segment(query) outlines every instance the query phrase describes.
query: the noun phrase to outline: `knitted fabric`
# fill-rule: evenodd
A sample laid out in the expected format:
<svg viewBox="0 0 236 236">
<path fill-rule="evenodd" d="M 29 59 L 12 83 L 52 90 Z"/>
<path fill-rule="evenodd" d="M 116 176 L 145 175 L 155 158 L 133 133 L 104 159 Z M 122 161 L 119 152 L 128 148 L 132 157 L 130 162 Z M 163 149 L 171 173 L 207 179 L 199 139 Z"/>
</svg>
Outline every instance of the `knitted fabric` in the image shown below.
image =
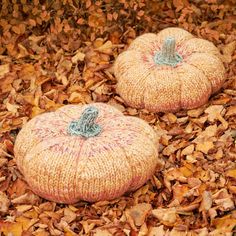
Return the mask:
<svg viewBox="0 0 236 236">
<path fill-rule="evenodd" d="M 97 124 L 94 123 L 98 115 L 99 110 L 95 107 L 91 106 L 91 107 L 86 108 L 79 120 L 72 121 L 69 125 L 68 129 L 68 133 L 72 135 L 79 135 L 86 138 L 97 136 L 101 131 L 101 127 Z"/>
<path fill-rule="evenodd" d="M 162 49 L 155 54 L 154 59 L 155 63 L 159 65 L 164 65 L 175 66 L 183 60 L 180 54 L 175 51 L 175 39 L 170 37 L 167 37 L 164 42 Z"/>
<path fill-rule="evenodd" d="M 206 40 L 196 38 L 188 32 L 179 28 L 167 28 L 156 34 L 150 33 L 144 34 L 138 37 L 132 42 L 127 51 L 122 52 L 117 58 L 114 65 L 114 73 L 117 79 L 117 91 L 128 105 L 138 108 L 144 108 L 153 112 L 174 112 L 183 109 L 190 109 L 198 107 L 206 103 L 212 93 L 214 93 L 220 89 L 225 79 L 225 69 L 220 57 L 219 50 L 210 42 Z"/>
<path fill-rule="evenodd" d="M 91 105 L 68 105 L 61 108 L 54 112 L 45 113 L 35 117 L 24 126 L 17 136 L 14 149 L 17 165 L 31 188 L 35 193 L 47 199 L 62 203 L 74 203 L 80 200 L 91 201 L 108 200 L 116 198 L 128 191 L 135 190 L 144 184 L 152 175 L 156 169 L 158 161 L 158 146 L 156 132 L 144 121 L 135 117 L 124 116 L 122 113 L 113 107 L 102 103 L 95 103 Z M 67 131 L 72 121 L 84 121 L 85 114 L 89 120 L 90 128 L 95 122 L 101 129 L 101 133 L 85 138 L 83 135 L 71 134 Z M 88 128 L 84 133 L 91 129 Z"/>
</svg>

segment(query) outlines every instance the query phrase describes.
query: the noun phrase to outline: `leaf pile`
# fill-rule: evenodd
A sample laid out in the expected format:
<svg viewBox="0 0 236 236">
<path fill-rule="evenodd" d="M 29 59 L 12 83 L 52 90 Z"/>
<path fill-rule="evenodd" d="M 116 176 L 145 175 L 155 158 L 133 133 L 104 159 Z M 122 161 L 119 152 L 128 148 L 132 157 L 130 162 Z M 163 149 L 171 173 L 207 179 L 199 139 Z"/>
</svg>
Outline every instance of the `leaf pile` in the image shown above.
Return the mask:
<svg viewBox="0 0 236 236">
<path fill-rule="evenodd" d="M 99 236 L 120 235 L 140 236 L 145 235 L 155 236 L 170 235 L 233 235 L 236 225 L 235 197 L 236 193 L 236 31 L 236 9 L 234 0 L 169 0 L 165 1 L 147 0 L 88 0 L 84 1 L 64 0 L 3 0 L 0 9 L 0 190 L 0 232 L 4 235 L 36 235 L 40 236 L 53 235 L 95 235 Z M 126 114 L 140 117 L 150 123 L 160 136 L 160 157 L 163 162 L 163 169 L 157 172 L 148 183 L 135 192 L 110 202 L 100 202 L 93 204 L 79 202 L 73 206 L 56 204 L 40 198 L 30 191 L 15 163 L 13 149 L 15 137 L 23 124 L 33 117 L 45 111 L 52 111 L 65 104 L 89 103 L 93 101 L 105 102 L 116 107 Z M 221 91 L 214 95 L 206 105 L 197 109 L 177 113 L 155 114 L 125 106 L 122 100 L 115 92 L 116 79 L 114 78 L 112 66 L 117 55 L 125 49 L 135 37 L 145 32 L 157 32 L 169 26 L 179 26 L 200 37 L 211 41 L 220 49 L 227 72 L 227 78 Z"/>
</svg>

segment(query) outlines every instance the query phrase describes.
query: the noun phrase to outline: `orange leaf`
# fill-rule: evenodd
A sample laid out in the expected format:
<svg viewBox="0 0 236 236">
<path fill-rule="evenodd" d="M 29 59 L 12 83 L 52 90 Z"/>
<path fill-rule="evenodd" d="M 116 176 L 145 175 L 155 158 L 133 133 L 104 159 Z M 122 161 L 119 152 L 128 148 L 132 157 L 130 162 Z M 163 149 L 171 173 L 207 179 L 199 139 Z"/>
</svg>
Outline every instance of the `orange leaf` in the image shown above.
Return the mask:
<svg viewBox="0 0 236 236">
<path fill-rule="evenodd" d="M 21 30 L 19 26 L 13 26 L 12 29 L 13 32 L 17 34 L 20 34 L 21 32 Z"/>
<path fill-rule="evenodd" d="M 236 169 L 232 169 L 228 171 L 227 170 L 226 175 L 227 177 L 231 177 L 235 179 L 236 179 Z"/>
<path fill-rule="evenodd" d="M 23 231 L 23 228 L 21 223 L 17 223 L 5 222 L 1 221 L 0 224 L 0 232 L 5 233 L 3 234 L 8 235 L 21 236 Z"/>
</svg>

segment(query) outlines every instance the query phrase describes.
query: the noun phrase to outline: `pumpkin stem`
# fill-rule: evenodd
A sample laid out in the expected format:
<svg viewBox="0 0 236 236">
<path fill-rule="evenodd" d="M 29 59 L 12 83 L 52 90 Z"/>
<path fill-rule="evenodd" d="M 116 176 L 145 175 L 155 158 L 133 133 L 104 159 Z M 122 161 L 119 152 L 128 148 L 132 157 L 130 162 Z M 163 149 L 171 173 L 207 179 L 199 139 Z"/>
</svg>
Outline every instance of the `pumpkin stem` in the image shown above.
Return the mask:
<svg viewBox="0 0 236 236">
<path fill-rule="evenodd" d="M 101 131 L 101 127 L 98 124 L 94 123 L 98 115 L 98 109 L 95 107 L 91 106 L 87 108 L 86 108 L 82 114 L 79 120 L 72 121 L 69 126 L 68 129 L 68 133 L 71 135 L 81 136 L 85 138 L 93 137 L 98 135 Z"/>
<path fill-rule="evenodd" d="M 167 37 L 164 41 L 163 47 L 162 47 L 161 51 L 157 52 L 154 57 L 154 60 L 156 64 L 162 65 L 166 65 L 175 66 L 184 59 L 182 57 L 178 52 L 175 51 L 175 39 L 172 37 Z"/>
</svg>

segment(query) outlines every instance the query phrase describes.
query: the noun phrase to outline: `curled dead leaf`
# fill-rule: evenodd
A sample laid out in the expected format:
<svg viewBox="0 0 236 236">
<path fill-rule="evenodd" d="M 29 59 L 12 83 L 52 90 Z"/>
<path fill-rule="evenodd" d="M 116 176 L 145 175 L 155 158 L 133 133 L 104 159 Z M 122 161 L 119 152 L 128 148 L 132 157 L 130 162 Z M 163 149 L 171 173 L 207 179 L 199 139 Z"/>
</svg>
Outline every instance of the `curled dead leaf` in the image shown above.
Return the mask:
<svg viewBox="0 0 236 236">
<path fill-rule="evenodd" d="M 33 205 L 37 203 L 38 201 L 39 203 L 39 197 L 31 192 L 28 192 L 11 200 L 11 203 L 16 204 L 31 204 Z"/>
<path fill-rule="evenodd" d="M 85 55 L 85 54 L 79 51 L 71 58 L 72 63 L 77 63 L 79 61 L 84 61 Z"/>
<path fill-rule="evenodd" d="M 4 77 L 4 75 L 8 73 L 10 70 L 10 64 L 2 64 L 4 65 L 0 65 L 0 79 Z"/>
<path fill-rule="evenodd" d="M 10 201 L 7 196 L 4 192 L 0 191 L 0 213 L 4 213 L 3 214 L 7 213 L 10 203 Z"/>
<path fill-rule="evenodd" d="M 165 209 L 163 208 L 160 208 L 152 210 L 152 215 L 158 219 L 161 223 L 167 226 L 174 226 L 175 222 L 176 224 L 177 218 L 177 213 L 176 208 L 169 208 Z"/>
<path fill-rule="evenodd" d="M 207 191 L 204 191 L 202 197 L 202 201 L 200 205 L 199 211 L 208 211 L 211 207 L 213 202 L 212 197 L 212 196 L 211 192 Z"/>
<path fill-rule="evenodd" d="M 143 203 L 139 203 L 141 204 L 138 204 L 129 209 L 126 210 L 126 217 L 127 215 L 129 219 L 132 219 L 136 227 L 137 226 L 141 226 L 144 222 L 146 218 L 149 214 L 152 209 L 152 208 L 151 204 Z"/>
</svg>

